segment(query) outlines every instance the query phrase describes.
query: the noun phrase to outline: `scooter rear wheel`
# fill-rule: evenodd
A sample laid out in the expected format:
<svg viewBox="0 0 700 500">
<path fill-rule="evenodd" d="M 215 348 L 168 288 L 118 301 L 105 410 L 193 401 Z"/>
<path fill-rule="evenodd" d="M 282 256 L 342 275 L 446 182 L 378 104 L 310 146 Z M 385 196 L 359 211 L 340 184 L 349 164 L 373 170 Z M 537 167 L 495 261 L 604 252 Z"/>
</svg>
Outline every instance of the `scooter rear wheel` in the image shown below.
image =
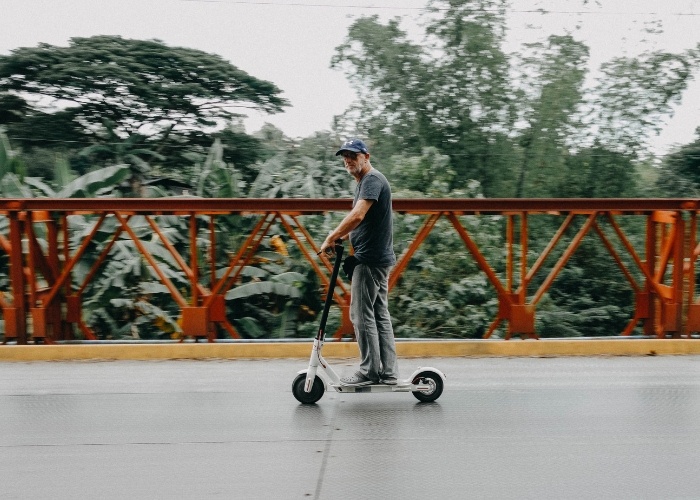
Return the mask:
<svg viewBox="0 0 700 500">
<path fill-rule="evenodd" d="M 310 392 L 305 392 L 304 389 L 306 378 L 306 373 L 300 373 L 294 380 L 292 386 L 292 391 L 295 398 L 302 404 L 313 404 L 320 400 L 324 394 L 325 388 L 322 380 L 317 376 L 316 376 Z"/>
<path fill-rule="evenodd" d="M 431 372 L 422 372 L 415 376 L 412 382 L 414 385 L 422 382 L 430 386 L 430 390 L 426 391 L 413 391 L 412 393 L 420 402 L 431 402 L 437 400 L 443 392 L 443 380 L 437 373 Z"/>
</svg>

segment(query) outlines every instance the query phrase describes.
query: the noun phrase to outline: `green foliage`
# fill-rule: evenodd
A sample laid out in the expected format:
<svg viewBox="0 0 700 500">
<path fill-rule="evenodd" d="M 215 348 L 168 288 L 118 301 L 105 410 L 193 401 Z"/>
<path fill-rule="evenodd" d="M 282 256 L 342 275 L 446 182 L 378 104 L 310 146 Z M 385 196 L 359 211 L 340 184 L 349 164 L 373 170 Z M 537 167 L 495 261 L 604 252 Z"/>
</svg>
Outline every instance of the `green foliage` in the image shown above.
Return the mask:
<svg viewBox="0 0 700 500">
<path fill-rule="evenodd" d="M 242 193 L 242 189 L 245 185 L 238 170 L 232 164 L 227 164 L 224 160 L 224 149 L 220 140 L 216 139 L 204 161 L 201 165 L 199 163 L 195 164 L 192 179 L 192 185 L 196 187 L 196 195 L 202 197 L 220 197 L 224 198 L 241 197 Z"/>
<path fill-rule="evenodd" d="M 110 121 L 104 121 L 104 128 L 107 142 L 103 144 L 95 144 L 82 149 L 79 153 L 79 156 L 92 159 L 96 158 L 101 162 L 109 164 L 126 164 L 130 166 L 132 175 L 132 180 L 141 182 L 144 174 L 151 170 L 149 163 L 144 157 L 157 160 L 164 160 L 165 157 L 156 152 L 146 148 L 140 147 L 140 143 L 143 143 L 148 137 L 138 134 L 133 134 L 123 140 L 115 133 L 115 124 Z"/>
<path fill-rule="evenodd" d="M 698 139 L 693 142 L 680 147 L 675 151 L 665 157 L 661 168 L 661 172 L 658 177 L 657 184 L 662 193 L 666 196 L 671 197 L 696 197 L 700 196 L 700 126 L 696 131 L 698 135 Z"/>
<path fill-rule="evenodd" d="M 436 148 L 428 147 L 423 150 L 421 156 L 413 156 L 407 157 L 400 155 L 393 155 L 387 163 L 385 174 L 390 181 L 395 197 L 404 197 L 407 192 L 420 196 L 425 195 L 445 196 L 450 192 L 449 186 L 456 173 L 451 169 L 449 156 L 441 155 Z"/>
<path fill-rule="evenodd" d="M 26 166 L 18 154 L 19 153 L 11 148 L 10 141 L 1 126 L 0 128 L 0 178 L 9 172 L 20 179 L 22 179 L 26 174 Z"/>
<path fill-rule="evenodd" d="M 550 191 L 554 197 L 584 198 L 599 198 L 628 197 L 637 195 L 638 178 L 634 161 L 627 155 L 607 150 L 599 145 L 594 145 L 594 147 L 583 150 L 574 155 L 567 155 L 564 160 L 564 174 L 560 176 L 560 183 Z"/>
<path fill-rule="evenodd" d="M 29 106 L 25 100 L 21 97 L 13 94 L 0 94 L 0 125 L 21 121 L 24 116 L 29 110 Z"/>
<path fill-rule="evenodd" d="M 683 93 L 700 61 L 700 43 L 696 48 L 677 54 L 659 51 L 643 53 L 639 58 L 619 57 L 605 63 L 601 66 L 602 75 L 595 93 L 599 98 L 594 104 L 596 108 L 595 122 L 600 128 L 601 139 L 608 148 L 634 154 L 644 150 L 646 139 L 652 134 L 660 131 L 663 118 L 672 113 L 672 104 L 680 104 Z"/>
</svg>

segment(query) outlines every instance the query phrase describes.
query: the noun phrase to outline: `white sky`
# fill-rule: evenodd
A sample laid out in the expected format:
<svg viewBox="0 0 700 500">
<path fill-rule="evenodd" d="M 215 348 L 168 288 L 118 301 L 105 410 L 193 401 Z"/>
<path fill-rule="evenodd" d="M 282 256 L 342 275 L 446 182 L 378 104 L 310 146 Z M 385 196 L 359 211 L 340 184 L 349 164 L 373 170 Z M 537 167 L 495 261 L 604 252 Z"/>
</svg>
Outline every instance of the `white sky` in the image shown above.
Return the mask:
<svg viewBox="0 0 700 500">
<path fill-rule="evenodd" d="M 65 45 L 70 37 L 85 37 L 104 34 L 143 39 L 158 38 L 171 45 L 191 47 L 219 54 L 253 76 L 271 81 L 281 88 L 293 105 L 282 114 L 267 116 L 251 113 L 245 124 L 249 132 L 255 131 L 266 121 L 273 123 L 291 137 L 301 137 L 329 127 L 333 116 L 342 113 L 356 97 L 342 73 L 328 68 L 334 48 L 342 42 L 353 19 L 360 16 L 377 14 L 383 19 L 402 15 L 411 34 L 418 34 L 419 10 L 428 0 L 248 0 L 193 1 L 181 0 L 0 0 L 2 27 L 0 31 L 0 53 L 6 54 L 13 48 L 47 43 Z M 585 7 L 582 0 L 512 0 L 512 10 L 587 11 L 591 14 L 579 14 L 510 12 L 507 51 L 516 51 L 521 43 L 543 39 L 550 34 L 563 34 L 566 29 L 591 46 L 591 75 L 602 62 L 618 55 L 633 55 L 647 49 L 683 50 L 697 45 L 700 40 L 700 0 L 591 0 Z M 674 144 L 692 142 L 695 128 L 700 126 L 700 82 L 695 81 L 685 93 L 683 104 L 658 138 L 651 144 L 659 154 Z M 661 19 L 664 33 L 650 36 L 642 31 L 646 23 Z M 680 17 L 677 13 L 693 13 L 699 15 Z"/>
</svg>

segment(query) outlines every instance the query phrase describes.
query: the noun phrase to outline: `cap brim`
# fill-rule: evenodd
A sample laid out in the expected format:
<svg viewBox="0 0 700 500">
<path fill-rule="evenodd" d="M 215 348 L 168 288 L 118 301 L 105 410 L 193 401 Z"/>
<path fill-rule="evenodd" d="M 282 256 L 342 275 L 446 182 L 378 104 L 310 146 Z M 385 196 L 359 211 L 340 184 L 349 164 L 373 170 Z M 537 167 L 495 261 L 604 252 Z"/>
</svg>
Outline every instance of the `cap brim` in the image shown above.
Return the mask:
<svg viewBox="0 0 700 500">
<path fill-rule="evenodd" d="M 348 151 L 357 153 L 361 153 L 363 152 L 359 149 L 351 148 L 342 148 L 336 152 L 335 156 L 342 155 L 340 154 L 344 151 Z"/>
</svg>

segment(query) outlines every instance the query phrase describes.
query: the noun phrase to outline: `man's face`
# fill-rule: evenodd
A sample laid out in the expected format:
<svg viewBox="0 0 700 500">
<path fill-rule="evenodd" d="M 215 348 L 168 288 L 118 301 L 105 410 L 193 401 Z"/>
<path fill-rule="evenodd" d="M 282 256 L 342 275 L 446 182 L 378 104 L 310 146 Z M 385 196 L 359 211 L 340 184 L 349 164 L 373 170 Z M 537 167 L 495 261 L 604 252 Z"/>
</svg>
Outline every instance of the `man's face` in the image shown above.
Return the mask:
<svg viewBox="0 0 700 500">
<path fill-rule="evenodd" d="M 356 176 L 360 174 L 363 170 L 368 160 L 369 155 L 348 151 L 343 151 L 341 155 L 344 161 L 344 165 L 346 169 L 351 175 Z"/>
</svg>

